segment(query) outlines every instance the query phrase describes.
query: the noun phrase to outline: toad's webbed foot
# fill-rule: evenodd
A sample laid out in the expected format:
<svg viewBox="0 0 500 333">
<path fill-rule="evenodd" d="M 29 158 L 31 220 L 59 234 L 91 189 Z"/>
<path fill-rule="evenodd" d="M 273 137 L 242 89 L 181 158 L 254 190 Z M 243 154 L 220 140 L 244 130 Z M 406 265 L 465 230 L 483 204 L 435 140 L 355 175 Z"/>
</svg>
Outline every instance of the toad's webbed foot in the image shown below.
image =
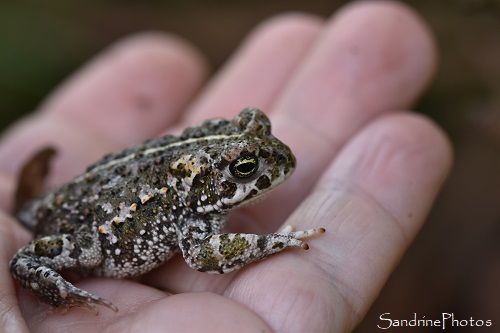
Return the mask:
<svg viewBox="0 0 500 333">
<path fill-rule="evenodd" d="M 110 302 L 100 297 L 78 288 L 66 280 L 50 266 L 46 257 L 38 257 L 22 249 L 12 258 L 10 265 L 10 269 L 15 279 L 19 281 L 23 287 L 31 291 L 43 301 L 57 308 L 61 309 L 63 313 L 72 307 L 84 307 L 92 310 L 97 314 L 96 305 L 104 306 L 114 311 L 118 311 L 117 307 Z"/>
</svg>

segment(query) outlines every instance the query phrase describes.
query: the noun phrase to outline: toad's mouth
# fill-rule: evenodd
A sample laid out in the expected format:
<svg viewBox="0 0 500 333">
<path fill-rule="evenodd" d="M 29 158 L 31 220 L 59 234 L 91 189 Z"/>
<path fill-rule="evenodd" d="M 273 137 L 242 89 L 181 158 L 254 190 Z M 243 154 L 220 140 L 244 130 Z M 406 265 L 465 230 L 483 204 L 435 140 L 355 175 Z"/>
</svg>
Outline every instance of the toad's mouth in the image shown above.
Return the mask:
<svg viewBox="0 0 500 333">
<path fill-rule="evenodd" d="M 265 192 L 246 200 L 244 200 L 238 204 L 235 204 L 234 206 L 235 208 L 239 208 L 251 206 L 260 202 L 267 198 L 271 192 L 271 190 L 269 190 Z M 275 189 L 277 187 L 276 185 Z"/>
<path fill-rule="evenodd" d="M 241 188 L 237 190 L 233 197 L 229 198 L 225 198 L 221 200 L 224 205 L 228 207 L 235 208 L 247 207 L 253 205 L 262 201 L 269 196 L 270 193 L 284 183 L 292 175 L 294 170 L 289 171 L 291 172 L 286 173 L 282 172 L 279 177 L 270 182 L 270 185 L 264 189 L 260 189 L 256 186 L 255 182 L 251 184 L 247 184 Z"/>
</svg>

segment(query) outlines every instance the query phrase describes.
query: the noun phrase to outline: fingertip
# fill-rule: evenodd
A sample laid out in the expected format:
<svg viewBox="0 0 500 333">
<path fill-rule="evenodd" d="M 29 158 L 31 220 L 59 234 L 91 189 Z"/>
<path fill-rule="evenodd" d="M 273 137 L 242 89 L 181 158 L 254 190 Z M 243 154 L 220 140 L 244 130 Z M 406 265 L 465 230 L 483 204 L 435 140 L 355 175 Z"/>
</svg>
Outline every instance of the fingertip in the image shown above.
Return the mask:
<svg viewBox="0 0 500 333">
<path fill-rule="evenodd" d="M 120 58 L 118 57 L 130 58 L 130 63 L 169 62 L 174 62 L 180 66 L 185 66 L 185 70 L 189 70 L 194 75 L 206 74 L 208 71 L 208 65 L 207 61 L 196 47 L 187 41 L 182 39 L 175 35 L 161 31 L 143 31 L 125 37 L 110 45 L 108 49 L 104 51 L 103 58 L 107 57 Z"/>
<path fill-rule="evenodd" d="M 205 59 L 201 57 L 199 51 L 191 44 L 185 40 L 177 36 L 167 32 L 156 30 L 148 30 L 134 33 L 116 41 L 109 47 L 109 51 L 118 50 L 122 49 L 127 51 L 130 50 L 135 50 L 139 51 L 139 54 L 143 52 L 146 53 L 150 52 L 157 53 L 172 53 L 173 49 L 177 53 L 189 57 L 203 65 L 205 65 Z"/>
<path fill-rule="evenodd" d="M 240 109 L 251 105 L 266 110 L 270 110 L 276 98 L 309 51 L 310 46 L 320 32 L 324 23 L 322 19 L 313 15 L 293 12 L 279 15 L 266 20 L 253 29 L 243 41 L 235 53 L 197 100 L 195 104 L 190 108 L 190 119 L 185 120 L 190 123 L 209 117 L 219 116 L 232 118 Z"/>
<path fill-rule="evenodd" d="M 278 40 L 283 34 L 287 35 L 292 31 L 302 34 L 309 33 L 313 35 L 318 33 L 324 24 L 324 19 L 316 15 L 302 12 L 285 12 L 269 18 L 257 25 L 250 33 L 249 38 L 257 37 L 258 38 L 263 35 L 268 38 L 274 41 Z"/>
<path fill-rule="evenodd" d="M 418 113 L 393 113 L 373 123 L 374 130 L 380 133 L 376 134 L 380 140 L 385 140 L 382 138 L 393 138 L 395 151 L 392 153 L 396 155 L 398 150 L 405 154 L 409 158 L 414 158 L 416 161 L 407 163 L 409 167 L 415 167 L 415 175 L 418 171 L 431 182 L 436 184 L 439 188 L 446 178 L 452 165 L 453 159 L 453 148 L 450 140 L 444 131 L 430 118 Z M 402 172 L 408 172 L 409 168 L 405 168 Z M 426 166 L 427 171 L 423 172 Z"/>
<path fill-rule="evenodd" d="M 346 45 L 351 57 L 357 57 L 373 65 L 363 67 L 366 77 L 378 77 L 377 84 L 373 86 L 371 95 L 367 93 L 367 97 L 374 101 L 381 98 L 376 96 L 385 87 L 390 87 L 399 93 L 389 109 L 398 109 L 407 108 L 418 98 L 434 75 L 437 65 L 438 54 L 435 39 L 426 22 L 409 6 L 400 2 L 392 1 L 359 1 L 348 4 L 335 14 L 331 24 L 335 25 L 335 32 L 342 44 Z M 384 81 L 384 77 L 391 77 L 390 73 L 398 73 L 399 80 Z M 371 59 L 362 58 L 364 54 L 369 55 Z"/>
<path fill-rule="evenodd" d="M 425 116 L 413 113 L 394 113 L 378 119 L 369 124 L 348 143 L 340 153 L 332 167 L 327 173 L 327 182 L 323 184 L 330 188 L 334 182 L 338 184 L 338 179 L 343 179 L 351 191 L 369 201 L 374 199 L 377 205 L 388 211 L 401 227 L 407 239 L 412 239 L 424 221 L 434 201 L 452 166 L 453 154 L 451 143 L 444 132 L 431 120 Z"/>
<path fill-rule="evenodd" d="M 454 156 L 453 146 L 450 139 L 443 129 L 432 119 L 424 115 L 417 113 L 409 113 L 405 114 L 397 114 L 395 117 L 395 121 L 401 121 L 401 129 L 408 128 L 414 129 L 414 131 L 407 132 L 408 135 L 413 135 L 414 142 L 418 143 L 422 141 L 426 144 L 426 150 L 430 153 L 434 153 L 432 156 L 443 171 L 443 175 L 446 176 L 450 170 L 453 164 Z"/>
<path fill-rule="evenodd" d="M 433 34 L 424 19 L 409 5 L 399 1 L 383 0 L 378 1 L 358 1 L 352 2 L 346 5 L 334 14 L 344 21 L 354 21 L 361 22 L 365 21 L 369 25 L 384 25 L 390 27 L 397 23 L 402 30 L 399 32 L 404 33 L 412 32 L 412 38 L 407 41 L 411 43 L 418 43 L 420 47 L 424 47 L 434 59 L 437 54 L 436 43 Z"/>
<path fill-rule="evenodd" d="M 187 104 L 199 88 L 207 73 L 207 66 L 202 56 L 188 43 L 170 34 L 157 32 L 141 32 L 117 41 L 98 55 L 74 75 L 43 104 L 41 109 L 51 116 L 63 119 L 71 126 L 80 127 L 84 124 L 89 131 L 108 140 L 118 148 L 135 143 L 156 135 L 176 121 Z"/>
<path fill-rule="evenodd" d="M 407 25 L 406 29 L 411 32 L 412 39 L 406 39 L 410 54 L 418 55 L 415 64 L 421 66 L 420 69 L 428 73 L 428 77 L 424 80 L 423 84 L 425 87 L 432 78 L 437 68 L 439 54 L 436 39 L 428 23 L 409 5 L 401 2 L 391 1 L 382 1 L 380 7 L 384 9 L 389 13 L 393 11 L 396 18 L 399 14 L 399 19 Z M 419 67 L 414 70 L 418 71 Z"/>
</svg>

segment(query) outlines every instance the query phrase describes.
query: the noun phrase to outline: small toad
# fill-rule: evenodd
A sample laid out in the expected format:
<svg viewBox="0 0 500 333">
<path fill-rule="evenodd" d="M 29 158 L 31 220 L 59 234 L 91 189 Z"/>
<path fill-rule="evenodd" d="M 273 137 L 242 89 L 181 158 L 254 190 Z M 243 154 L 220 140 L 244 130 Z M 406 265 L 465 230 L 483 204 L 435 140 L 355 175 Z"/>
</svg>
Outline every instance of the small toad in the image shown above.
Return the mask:
<svg viewBox="0 0 500 333">
<path fill-rule="evenodd" d="M 296 161 L 290 149 L 271 134 L 270 120 L 258 109 L 246 108 L 234 120 L 212 119 L 187 129 L 179 136 L 165 136 L 102 158 L 73 180 L 23 205 L 17 215 L 18 219 L 34 232 L 34 240 L 17 252 L 9 265 L 14 278 L 43 301 L 53 306 L 65 309 L 76 306 L 94 309 L 99 305 L 118 310 L 111 302 L 74 286 L 60 275 L 61 271 L 70 270 L 85 276 L 92 275 L 119 278 L 132 277 L 146 273 L 181 252 L 187 264 L 198 271 L 221 274 L 232 271 L 291 247 L 308 248 L 303 238 L 323 233 L 323 228 L 294 232 L 290 226 L 277 233 L 264 235 L 222 232 L 229 212 L 236 208 L 255 202 L 287 180 L 295 169 Z"/>
</svg>

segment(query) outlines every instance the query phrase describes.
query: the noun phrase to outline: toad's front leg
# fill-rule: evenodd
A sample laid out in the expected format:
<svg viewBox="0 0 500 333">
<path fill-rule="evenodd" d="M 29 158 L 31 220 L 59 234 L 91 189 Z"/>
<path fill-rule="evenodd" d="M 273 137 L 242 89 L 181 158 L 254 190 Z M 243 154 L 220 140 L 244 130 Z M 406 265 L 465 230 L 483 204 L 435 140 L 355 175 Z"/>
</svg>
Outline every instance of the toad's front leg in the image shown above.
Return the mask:
<svg viewBox="0 0 500 333">
<path fill-rule="evenodd" d="M 203 237 L 188 236 L 181 240 L 180 245 L 184 258 L 188 265 L 194 269 L 204 272 L 219 274 L 230 272 L 250 263 L 260 260 L 289 248 L 298 247 L 308 250 L 308 245 L 301 239 L 324 233 L 326 229 L 320 228 L 294 232 L 292 226 L 287 226 L 281 232 L 263 235 L 235 233 L 219 234 Z"/>
<path fill-rule="evenodd" d="M 37 239 L 18 251 L 10 262 L 10 270 L 15 279 L 19 281 L 23 287 L 31 291 L 43 301 L 55 307 L 60 307 L 64 310 L 76 306 L 89 308 L 95 311 L 95 305 L 103 305 L 117 312 L 116 307 L 110 302 L 76 287 L 61 276 L 58 271 L 69 269 L 79 270 L 94 267 L 101 261 L 100 255 L 96 255 L 97 246 L 92 238 L 87 238 L 83 241 L 75 240 L 72 235 L 62 234 L 63 235 L 48 236 Z"/>
</svg>

